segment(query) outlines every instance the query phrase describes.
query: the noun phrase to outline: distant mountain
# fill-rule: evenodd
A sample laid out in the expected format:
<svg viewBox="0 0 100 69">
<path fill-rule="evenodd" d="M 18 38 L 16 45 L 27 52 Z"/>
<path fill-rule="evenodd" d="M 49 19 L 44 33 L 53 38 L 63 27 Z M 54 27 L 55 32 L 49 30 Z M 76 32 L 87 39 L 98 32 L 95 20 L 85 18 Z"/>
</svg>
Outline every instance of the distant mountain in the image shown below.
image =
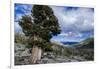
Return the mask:
<svg viewBox="0 0 100 69">
<path fill-rule="evenodd" d="M 77 44 L 79 42 L 60 42 L 65 45 L 70 45 Z"/>
<path fill-rule="evenodd" d="M 93 49 L 94 47 L 94 38 L 92 37 L 90 38 L 88 38 L 80 42 L 57 42 L 53 41 L 52 43 L 58 45 L 60 45 L 64 47 L 71 48 L 76 48 L 89 49 Z"/>
<path fill-rule="evenodd" d="M 90 48 L 94 48 L 94 38 L 92 37 L 93 38 L 88 38 L 85 40 L 84 40 L 81 42 L 75 45 L 74 47 L 79 48 L 85 48 L 86 49 Z"/>
</svg>

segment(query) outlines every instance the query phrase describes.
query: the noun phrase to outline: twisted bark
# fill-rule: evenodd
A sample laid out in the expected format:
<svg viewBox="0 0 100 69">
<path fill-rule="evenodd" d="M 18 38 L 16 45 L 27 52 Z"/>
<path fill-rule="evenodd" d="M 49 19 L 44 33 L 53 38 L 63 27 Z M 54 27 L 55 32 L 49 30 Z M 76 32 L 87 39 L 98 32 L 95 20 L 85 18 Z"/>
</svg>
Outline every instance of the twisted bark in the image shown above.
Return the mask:
<svg viewBox="0 0 100 69">
<path fill-rule="evenodd" d="M 36 62 L 40 60 L 41 60 L 42 53 L 42 49 L 38 47 L 33 47 L 32 50 L 31 60 L 32 64 L 38 63 Z"/>
</svg>

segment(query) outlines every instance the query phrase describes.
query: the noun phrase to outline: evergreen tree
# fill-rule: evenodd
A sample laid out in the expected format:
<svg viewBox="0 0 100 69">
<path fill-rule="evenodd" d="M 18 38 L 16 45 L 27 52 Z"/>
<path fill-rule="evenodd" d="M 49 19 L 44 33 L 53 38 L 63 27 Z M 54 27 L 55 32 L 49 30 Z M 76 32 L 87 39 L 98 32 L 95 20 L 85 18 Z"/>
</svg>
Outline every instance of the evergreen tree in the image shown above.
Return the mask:
<svg viewBox="0 0 100 69">
<path fill-rule="evenodd" d="M 25 35 L 30 37 L 29 44 L 32 46 L 37 46 L 42 48 L 43 49 L 50 48 L 50 39 L 53 38 L 51 37 L 60 33 L 60 29 L 57 18 L 56 17 L 53 12 L 52 8 L 48 7 L 50 6 L 40 5 L 34 5 L 31 11 L 31 15 L 25 15 L 21 17 L 23 18 L 19 21 L 19 25 L 22 27 L 23 33 L 24 31 Z"/>
<path fill-rule="evenodd" d="M 53 11 L 49 6 L 39 5 L 34 5 L 31 11 L 31 15 L 25 15 L 21 17 L 23 18 L 19 21 L 19 25 L 23 28 L 22 29 L 26 36 L 30 36 L 28 37 L 30 38 L 28 42 L 31 47 L 33 47 L 32 50 L 31 62 L 33 63 L 37 63 L 37 61 L 41 59 L 41 56 L 43 52 L 43 50 L 46 51 L 50 51 L 52 50 L 50 40 L 52 37 L 52 36 L 56 35 L 60 33 L 60 29 L 57 18 L 56 19 L 56 15 L 55 17 Z"/>
</svg>

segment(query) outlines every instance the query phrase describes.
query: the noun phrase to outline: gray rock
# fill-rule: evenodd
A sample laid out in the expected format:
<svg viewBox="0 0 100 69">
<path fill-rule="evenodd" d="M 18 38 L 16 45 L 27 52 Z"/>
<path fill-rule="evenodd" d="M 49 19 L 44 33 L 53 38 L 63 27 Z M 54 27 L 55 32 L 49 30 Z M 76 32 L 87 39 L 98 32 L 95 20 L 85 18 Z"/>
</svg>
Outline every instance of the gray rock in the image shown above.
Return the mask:
<svg viewBox="0 0 100 69">
<path fill-rule="evenodd" d="M 22 52 L 21 55 L 22 56 L 31 56 L 30 52 L 29 54 L 29 49 L 24 49 L 26 50 Z"/>
<path fill-rule="evenodd" d="M 49 52 L 48 54 L 47 52 L 47 57 L 51 59 L 55 58 L 55 55 L 54 54 Z"/>
</svg>

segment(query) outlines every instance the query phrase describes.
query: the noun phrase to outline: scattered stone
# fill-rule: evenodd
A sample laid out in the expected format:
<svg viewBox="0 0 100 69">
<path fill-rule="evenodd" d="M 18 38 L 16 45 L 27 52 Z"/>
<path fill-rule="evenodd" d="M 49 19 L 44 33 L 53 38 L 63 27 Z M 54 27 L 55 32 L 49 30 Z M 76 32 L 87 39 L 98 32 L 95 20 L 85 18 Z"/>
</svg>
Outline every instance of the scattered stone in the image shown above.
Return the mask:
<svg viewBox="0 0 100 69">
<path fill-rule="evenodd" d="M 73 62 L 86 61 L 86 59 L 81 56 L 77 55 L 72 55 L 66 56 L 62 54 L 60 55 L 56 54 L 52 52 L 44 52 L 41 58 L 41 60 L 37 60 L 36 63 L 36 64 L 40 64 L 53 63 L 58 63 L 69 62 Z M 25 46 L 21 44 L 16 44 L 15 42 L 15 65 L 25 65 L 32 64 L 30 60 L 30 57 L 32 52 L 30 51 L 33 49 L 29 48 L 25 48 Z M 56 47 L 57 50 L 60 48 Z"/>
</svg>

